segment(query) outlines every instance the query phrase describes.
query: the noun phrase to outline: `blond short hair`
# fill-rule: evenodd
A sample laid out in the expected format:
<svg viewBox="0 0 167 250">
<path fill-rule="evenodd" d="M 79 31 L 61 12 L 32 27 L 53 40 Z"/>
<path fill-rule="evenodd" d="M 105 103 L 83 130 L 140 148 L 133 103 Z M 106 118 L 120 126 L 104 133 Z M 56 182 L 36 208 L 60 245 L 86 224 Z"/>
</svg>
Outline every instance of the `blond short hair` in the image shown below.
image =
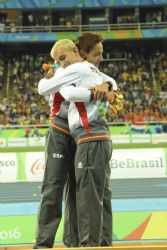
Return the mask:
<svg viewBox="0 0 167 250">
<path fill-rule="evenodd" d="M 53 45 L 53 46 L 51 50 L 50 54 L 53 59 L 55 59 L 56 55 L 56 53 L 60 50 L 66 51 L 67 50 L 73 50 L 71 49 L 76 48 L 76 46 L 74 42 L 72 40 L 68 39 L 62 39 L 58 41 Z"/>
</svg>

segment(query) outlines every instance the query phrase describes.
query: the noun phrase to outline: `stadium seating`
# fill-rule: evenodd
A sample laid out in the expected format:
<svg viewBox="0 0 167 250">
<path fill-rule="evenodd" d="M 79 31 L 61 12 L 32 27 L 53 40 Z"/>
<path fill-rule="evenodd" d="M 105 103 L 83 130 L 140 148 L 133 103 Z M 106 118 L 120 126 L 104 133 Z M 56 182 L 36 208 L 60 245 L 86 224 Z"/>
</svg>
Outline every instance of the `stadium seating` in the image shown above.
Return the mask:
<svg viewBox="0 0 167 250">
<path fill-rule="evenodd" d="M 165 51 L 159 52 L 158 50 L 156 53 L 144 56 L 145 51 L 133 51 L 135 52 L 121 51 L 126 56 L 122 59 L 119 54 L 113 51 L 113 55 L 109 54 L 109 50 L 104 52 L 113 58 L 105 60 L 101 65 L 100 70 L 116 79 L 119 88 L 124 95 L 125 99 L 125 111 L 118 115 L 113 115 L 109 109 L 106 115 L 107 122 L 130 122 L 134 123 L 143 121 L 144 122 L 154 122 L 167 121 L 167 107 L 166 90 L 167 86 L 166 57 Z M 6 63 L 3 62 L 3 57 L 1 60 L 1 70 L 7 72 L 6 77 L 1 78 L 1 87 L 7 95 L 4 94 L 0 102 L 0 124 L 5 126 L 12 125 L 40 125 L 49 124 L 49 114 L 50 110 L 47 101 L 44 97 L 39 96 L 37 89 L 38 82 L 42 75 L 40 75 L 42 63 L 50 60 L 49 55 L 41 55 L 24 54 L 20 55 L 16 55 L 15 57 L 6 59 Z M 155 87 L 153 84 L 153 78 L 155 83 Z M 7 76 L 8 78 L 8 85 L 7 82 Z"/>
</svg>

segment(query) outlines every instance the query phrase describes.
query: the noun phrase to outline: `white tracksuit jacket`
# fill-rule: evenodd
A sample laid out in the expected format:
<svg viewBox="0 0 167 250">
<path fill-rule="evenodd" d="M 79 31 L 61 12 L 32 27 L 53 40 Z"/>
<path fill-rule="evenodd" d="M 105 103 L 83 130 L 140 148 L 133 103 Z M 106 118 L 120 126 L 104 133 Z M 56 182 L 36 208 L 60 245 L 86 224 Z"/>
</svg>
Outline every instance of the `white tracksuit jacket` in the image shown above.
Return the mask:
<svg viewBox="0 0 167 250">
<path fill-rule="evenodd" d="M 103 118 L 99 115 L 99 111 L 98 107 L 101 101 L 90 101 L 91 93 L 89 89 L 101 84 L 105 81 L 111 82 L 113 89 L 117 89 L 117 85 L 114 79 L 102 73 L 92 64 L 86 61 L 83 62 L 75 63 L 62 70 L 58 70 L 52 79 L 42 79 L 39 83 L 38 88 L 39 94 L 46 95 L 51 94 L 53 98 L 52 112 L 52 116 L 56 117 L 57 123 L 56 121 L 55 126 L 61 127 L 66 130 L 69 126 L 70 132 L 78 144 L 89 140 L 97 140 L 110 139 L 110 134 L 108 130 L 107 126 Z M 68 103 L 63 100 L 70 101 L 69 111 L 68 108 Z M 67 109 L 68 111 L 68 125 L 66 118 L 67 114 Z M 56 99 L 59 100 L 59 106 L 56 102 Z"/>
</svg>

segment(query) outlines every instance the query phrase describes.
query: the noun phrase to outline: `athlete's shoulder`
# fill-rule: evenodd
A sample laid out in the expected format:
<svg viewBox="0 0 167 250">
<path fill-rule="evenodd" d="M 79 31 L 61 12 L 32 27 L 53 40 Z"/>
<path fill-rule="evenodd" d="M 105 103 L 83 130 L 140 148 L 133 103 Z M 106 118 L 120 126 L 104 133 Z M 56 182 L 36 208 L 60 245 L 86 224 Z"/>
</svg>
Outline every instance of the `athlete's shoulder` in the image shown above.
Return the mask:
<svg viewBox="0 0 167 250">
<path fill-rule="evenodd" d="M 60 68 L 56 68 L 58 69 L 56 70 L 54 75 L 56 75 L 56 76 L 60 74 L 63 74 L 61 73 L 65 70 L 61 67 L 58 67 Z"/>
<path fill-rule="evenodd" d="M 64 71 L 69 73 L 70 71 L 72 75 L 72 73 L 74 73 L 78 72 L 76 73 L 81 74 L 82 74 L 82 73 L 85 69 L 85 63 L 83 62 L 76 62 L 78 63 L 74 63 L 65 68 Z"/>
<path fill-rule="evenodd" d="M 82 72 L 88 72 L 86 73 L 90 72 L 94 72 L 99 74 L 99 72 L 98 68 L 97 68 L 91 63 L 85 60 L 86 61 L 80 62 L 81 63 L 77 65 L 80 69 Z"/>
<path fill-rule="evenodd" d="M 92 64 L 87 61 L 84 61 L 80 62 L 74 63 L 70 65 L 64 69 L 64 72 L 72 72 L 70 73 L 75 72 L 77 72 L 79 74 L 83 74 L 85 72 L 89 71 L 91 69 L 93 71 L 97 68 Z M 98 72 L 98 69 L 97 70 Z"/>
<path fill-rule="evenodd" d="M 67 68 L 72 69 L 76 69 L 74 68 L 80 69 L 80 68 L 85 66 L 85 61 L 80 61 L 82 62 L 77 62 L 72 64 L 67 67 Z"/>
</svg>

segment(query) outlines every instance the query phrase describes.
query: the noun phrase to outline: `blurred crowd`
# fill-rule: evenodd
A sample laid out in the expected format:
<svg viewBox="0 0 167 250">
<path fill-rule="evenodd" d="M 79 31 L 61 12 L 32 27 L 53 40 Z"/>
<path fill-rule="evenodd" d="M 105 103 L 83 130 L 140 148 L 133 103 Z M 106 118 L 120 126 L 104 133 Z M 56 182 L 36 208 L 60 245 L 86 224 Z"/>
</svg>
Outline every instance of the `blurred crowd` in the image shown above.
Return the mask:
<svg viewBox="0 0 167 250">
<path fill-rule="evenodd" d="M 41 76 L 40 74 L 40 70 L 43 62 L 49 60 L 43 56 L 22 55 L 22 56 L 15 57 L 11 59 L 10 63 L 8 63 L 9 85 L 9 89 L 7 97 L 2 97 L 0 103 L 0 124 L 5 125 L 32 125 L 49 124 L 49 115 L 50 109 L 44 97 L 41 97 L 38 93 L 37 88 L 38 82 Z"/>
<path fill-rule="evenodd" d="M 135 51 L 132 53 L 127 53 L 127 58 L 122 61 L 110 62 L 108 63 L 104 62 L 102 71 L 108 75 L 115 76 L 118 84 L 119 88 L 124 95 L 125 101 L 125 111 L 123 114 L 115 115 L 111 114 L 110 109 L 107 114 L 107 122 L 130 122 L 134 123 L 143 121 L 148 122 L 146 121 L 152 122 L 167 121 L 167 54 L 158 52 L 158 51 L 151 55 L 147 58 L 144 52 L 138 53 Z M 114 73 L 117 68 L 119 72 Z"/>
<path fill-rule="evenodd" d="M 0 93 L 2 90 L 2 88 L 4 80 L 4 59 L 3 61 L 1 54 L 0 56 Z"/>
<path fill-rule="evenodd" d="M 163 121 L 167 121 L 167 53 L 157 51 L 151 54 L 146 57 L 145 52 L 141 50 L 137 52 L 124 52 L 124 58 L 119 51 L 106 54 L 107 58 L 112 58 L 113 60 L 108 59 L 103 61 L 100 67 L 100 70 L 116 79 L 119 90 L 123 93 L 125 100 L 125 111 L 118 115 L 114 115 L 109 109 L 106 114 L 106 120 L 109 122 L 132 122 L 134 123 L 144 121 L 156 122 Z M 46 99 L 38 94 L 37 90 L 38 80 L 42 77 L 40 72 L 42 64 L 49 61 L 49 58 L 45 55 L 34 55 L 26 54 L 24 55 L 19 55 L 9 60 L 5 64 L 2 55 L 0 57 L 0 88 L 1 92 L 0 105 L 0 124 L 5 126 L 14 125 L 36 125 L 37 127 L 43 124 L 49 124 L 49 117 L 50 109 Z M 4 72 L 7 72 L 8 80 L 8 93 L 6 97 L 3 93 L 7 83 L 4 83 Z"/>
<path fill-rule="evenodd" d="M 147 13 L 145 17 L 145 22 L 151 23 L 149 22 L 155 23 L 164 21 L 163 20 L 163 16 L 162 11 L 154 11 L 152 12 L 147 12 Z"/>
</svg>

